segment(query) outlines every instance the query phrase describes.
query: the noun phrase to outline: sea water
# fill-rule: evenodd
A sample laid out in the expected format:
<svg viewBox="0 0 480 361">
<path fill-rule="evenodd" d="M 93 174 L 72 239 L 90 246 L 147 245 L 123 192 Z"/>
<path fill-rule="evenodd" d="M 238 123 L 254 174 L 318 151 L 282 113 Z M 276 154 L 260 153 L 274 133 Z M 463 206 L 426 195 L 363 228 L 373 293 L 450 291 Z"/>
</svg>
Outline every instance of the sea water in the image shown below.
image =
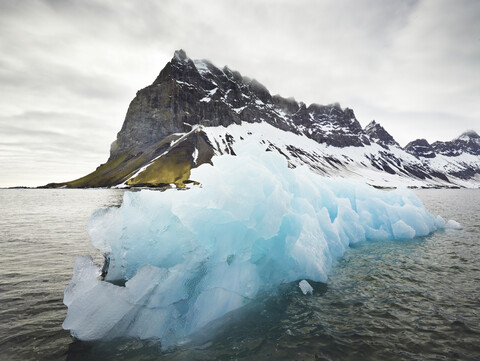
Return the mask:
<svg viewBox="0 0 480 361">
<path fill-rule="evenodd" d="M 284 284 L 274 290 L 258 294 L 255 300 L 246 306 L 225 316 L 219 323 L 210 325 L 179 345 L 164 351 L 156 340 L 118 339 L 107 341 L 82 342 L 74 339 L 61 326 L 66 314 L 66 307 L 62 304 L 63 292 L 71 279 L 76 255 L 91 255 L 96 263 L 103 263 L 103 256 L 90 245 L 86 227 L 90 215 L 96 208 L 119 205 L 124 193 L 119 190 L 0 190 L 0 360 L 79 360 L 88 359 L 109 360 L 164 359 L 168 360 L 215 359 L 303 359 L 307 360 L 322 359 L 423 359 L 477 359 L 480 355 L 480 263 L 480 190 L 422 190 L 416 192 L 430 212 L 462 223 L 462 230 L 448 229 L 411 240 L 362 242 L 349 247 L 346 252 L 334 265 L 326 283 L 310 282 L 314 293 L 304 295 L 298 281 Z"/>
</svg>

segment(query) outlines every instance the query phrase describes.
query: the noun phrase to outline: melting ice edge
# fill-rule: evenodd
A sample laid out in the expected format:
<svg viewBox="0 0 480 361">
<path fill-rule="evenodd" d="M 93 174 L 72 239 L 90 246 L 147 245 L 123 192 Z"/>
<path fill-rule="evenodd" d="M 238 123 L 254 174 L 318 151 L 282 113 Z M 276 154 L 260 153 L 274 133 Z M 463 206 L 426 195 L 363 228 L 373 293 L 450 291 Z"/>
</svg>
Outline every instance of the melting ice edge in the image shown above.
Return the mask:
<svg viewBox="0 0 480 361">
<path fill-rule="evenodd" d="M 103 253 L 111 256 L 105 281 L 98 280 L 102 268 L 95 265 L 90 257 L 77 257 L 72 280 L 65 291 L 64 302 L 69 308 L 63 326 L 80 340 L 111 339 L 117 337 L 160 338 L 164 348 L 197 331 L 210 322 L 248 303 L 262 290 L 273 288 L 283 283 L 306 279 L 325 282 L 334 260 L 342 255 L 350 244 L 367 240 L 411 239 L 447 227 L 460 227 L 455 221 L 446 222 L 440 217 L 431 215 L 415 194 L 408 190 L 381 191 L 359 182 L 325 178 L 313 173 L 306 167 L 288 168 L 286 160 L 278 154 L 254 151 L 246 145 L 236 156 L 214 157 L 214 166 L 206 164 L 194 170 L 191 177 L 202 185 L 185 191 L 156 191 L 126 192 L 121 207 L 96 210 L 90 219 L 88 229 L 93 245 Z M 118 281 L 126 282 L 124 286 L 115 285 Z"/>
</svg>

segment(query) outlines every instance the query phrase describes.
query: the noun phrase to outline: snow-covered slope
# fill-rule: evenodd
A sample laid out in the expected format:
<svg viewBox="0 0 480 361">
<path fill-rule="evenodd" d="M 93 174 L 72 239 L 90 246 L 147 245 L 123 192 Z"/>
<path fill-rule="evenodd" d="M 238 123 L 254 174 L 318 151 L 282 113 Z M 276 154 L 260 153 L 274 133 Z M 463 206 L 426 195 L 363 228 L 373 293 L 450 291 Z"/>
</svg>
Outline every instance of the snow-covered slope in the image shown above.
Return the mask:
<svg viewBox="0 0 480 361">
<path fill-rule="evenodd" d="M 468 181 L 452 176 L 446 176 L 446 173 L 455 172 L 462 168 L 462 164 L 470 164 L 480 169 L 480 159 L 476 156 L 465 154 L 454 158 L 441 155 L 432 160 L 425 159 L 421 160 L 412 155 L 395 145 L 381 145 L 373 143 L 359 147 L 352 146 L 340 148 L 320 143 L 303 135 L 281 130 L 264 122 L 262 123 L 244 123 L 238 125 L 207 127 L 197 130 L 205 132 L 217 156 L 241 154 L 243 147 L 243 143 L 248 143 L 250 147 L 255 145 L 258 152 L 271 151 L 279 153 L 287 159 L 290 167 L 296 167 L 302 165 L 307 165 L 316 173 L 330 177 L 340 177 L 358 179 L 379 187 L 396 187 L 400 186 L 421 187 L 450 187 L 454 186 L 473 187 L 480 185 L 480 178 L 472 179 Z M 215 156 L 212 160 L 215 165 Z"/>
<path fill-rule="evenodd" d="M 352 146 L 340 148 L 320 143 L 302 134 L 297 134 L 279 129 L 267 123 L 261 123 L 246 123 L 212 127 L 197 126 L 189 132 L 181 135 L 177 134 L 179 140 L 165 153 L 174 152 L 176 146 L 189 148 L 192 168 L 208 161 L 215 164 L 217 157 L 234 156 L 245 153 L 256 154 L 263 152 L 275 152 L 286 158 L 290 168 L 306 165 L 317 174 L 329 177 L 340 177 L 361 180 L 376 187 L 480 187 L 480 177 L 473 177 L 467 180 L 450 175 L 470 167 L 480 168 L 479 156 L 464 154 L 454 157 L 439 155 L 434 158 L 418 158 L 397 146 L 373 143 L 359 147 Z M 154 167 L 158 157 L 138 171 L 124 183 L 117 186 L 137 185 L 137 177 L 149 167 Z M 194 135 L 205 138 L 208 147 L 196 147 L 191 144 Z M 208 158 L 203 152 L 209 151 Z M 198 159 L 204 160 L 199 164 Z"/>
</svg>

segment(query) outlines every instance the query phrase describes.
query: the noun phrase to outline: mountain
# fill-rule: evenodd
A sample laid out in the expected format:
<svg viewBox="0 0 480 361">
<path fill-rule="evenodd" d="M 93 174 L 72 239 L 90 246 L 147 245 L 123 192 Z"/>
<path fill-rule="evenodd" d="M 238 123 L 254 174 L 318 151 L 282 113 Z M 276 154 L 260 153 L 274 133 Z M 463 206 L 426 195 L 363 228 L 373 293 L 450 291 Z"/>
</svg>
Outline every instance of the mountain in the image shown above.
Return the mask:
<svg viewBox="0 0 480 361">
<path fill-rule="evenodd" d="M 402 148 L 382 126 L 374 120 L 363 129 L 352 109 L 341 107 L 338 103 L 327 105 L 312 104 L 308 106 L 293 99 L 271 94 L 262 84 L 226 67 L 220 69 L 207 60 L 192 60 L 180 49 L 166 65 L 152 84 L 140 90 L 130 104 L 122 127 L 111 147 L 109 160 L 89 175 L 70 182 L 49 184 L 45 187 L 167 186 L 171 184 L 181 187 L 188 183 L 191 169 L 205 163 L 214 163 L 214 156 L 235 155 L 243 140 L 250 138 L 257 140 L 259 151 L 273 151 L 282 154 L 292 167 L 305 165 L 321 175 L 357 178 L 379 187 L 395 187 L 401 185 L 415 187 L 478 187 L 480 183 L 480 138 L 477 133 L 470 131 L 449 142 L 436 142 L 430 145 L 426 140 L 416 140 Z"/>
<path fill-rule="evenodd" d="M 448 156 L 457 156 L 466 153 L 476 155 L 480 155 L 480 136 L 476 132 L 472 131 L 468 131 L 451 141 L 445 142 L 433 142 L 432 147 L 436 153 Z"/>
<path fill-rule="evenodd" d="M 365 131 L 370 139 L 372 141 L 380 145 L 386 149 L 390 146 L 394 146 L 399 147 L 399 145 L 389 133 L 379 124 L 374 120 L 365 127 Z"/>
<path fill-rule="evenodd" d="M 435 158 L 436 156 L 435 150 L 432 147 L 428 142 L 427 140 L 423 139 L 418 139 L 409 143 L 405 146 L 404 150 L 418 158 Z"/>
</svg>

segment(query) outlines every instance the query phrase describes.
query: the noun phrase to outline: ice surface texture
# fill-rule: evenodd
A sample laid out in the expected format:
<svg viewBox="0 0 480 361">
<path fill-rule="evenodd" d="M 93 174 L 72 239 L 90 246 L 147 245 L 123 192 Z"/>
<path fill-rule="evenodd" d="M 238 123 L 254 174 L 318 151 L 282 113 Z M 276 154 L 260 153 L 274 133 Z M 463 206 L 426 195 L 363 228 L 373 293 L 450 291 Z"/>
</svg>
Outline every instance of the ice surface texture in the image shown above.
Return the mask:
<svg viewBox="0 0 480 361">
<path fill-rule="evenodd" d="M 82 340 L 106 339 L 122 336 L 146 338 L 157 337 L 167 346 L 199 329 L 209 322 L 248 303 L 260 290 L 277 286 L 281 283 L 306 279 L 325 282 L 334 260 L 343 254 L 349 244 L 370 239 L 409 239 L 427 234 L 446 225 L 442 218 L 431 215 L 416 196 L 409 190 L 381 191 L 363 184 L 339 179 L 326 179 L 305 168 L 289 169 L 284 158 L 272 152 L 258 153 L 238 152 L 242 155 L 215 157 L 213 166 L 206 164 L 194 170 L 192 177 L 203 185 L 188 190 L 126 192 L 121 207 L 95 211 L 89 223 L 89 232 L 94 246 L 111 257 L 106 281 L 127 280 L 125 287 L 96 279 L 101 270 L 89 258 L 79 257 L 75 266 L 73 278 L 65 293 L 64 303 L 69 307 L 63 328 L 70 329 L 73 335 Z"/>
<path fill-rule="evenodd" d="M 304 295 L 311 294 L 313 294 L 313 289 L 311 285 L 305 280 L 301 280 L 299 284 L 299 287 Z"/>
</svg>

